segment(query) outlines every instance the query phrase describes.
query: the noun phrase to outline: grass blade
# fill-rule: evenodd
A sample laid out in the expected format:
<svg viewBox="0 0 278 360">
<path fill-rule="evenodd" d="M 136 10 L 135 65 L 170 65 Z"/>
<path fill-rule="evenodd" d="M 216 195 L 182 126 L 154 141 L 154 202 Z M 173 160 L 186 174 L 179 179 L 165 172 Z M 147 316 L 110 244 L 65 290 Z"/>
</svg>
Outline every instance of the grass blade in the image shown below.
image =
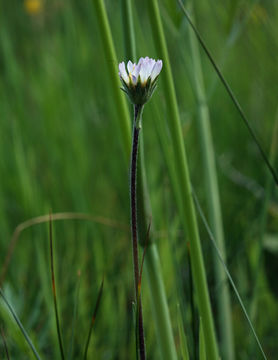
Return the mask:
<svg viewBox="0 0 278 360">
<path fill-rule="evenodd" d="M 58 338 L 61 357 L 62 360 L 64 360 L 65 359 L 63 346 L 61 333 L 60 326 L 58 311 L 57 301 L 56 288 L 55 280 L 54 261 L 53 244 L 52 223 L 52 216 L 50 213 L 49 218 L 49 231 L 50 251 L 51 269 L 52 289 L 53 296 L 55 315 L 56 325 Z"/>
<path fill-rule="evenodd" d="M 13 317 L 21 331 L 24 337 L 28 344 L 34 355 L 37 360 L 41 360 L 40 356 L 39 355 L 32 342 L 23 326 L 15 312 L 12 306 L 6 298 L 1 288 L 0 289 L 0 295 L 8 308 Z"/>
<path fill-rule="evenodd" d="M 223 224 L 217 173 L 213 140 L 211 128 L 210 111 L 207 103 L 202 66 L 199 50 L 198 42 L 194 34 L 192 29 L 189 28 L 189 39 L 192 62 L 192 72 L 193 86 L 197 104 L 198 114 L 197 119 L 203 162 L 203 167 L 204 181 L 206 189 L 206 202 L 209 215 L 209 222 L 212 230 L 215 235 L 215 239 L 225 262 L 226 258 L 226 248 L 224 234 Z M 218 324 L 220 343 L 220 352 L 223 357 L 228 360 L 235 360 L 232 320 L 229 289 L 226 275 L 224 270 L 218 260 L 217 255 L 213 251 L 214 278 L 217 285 L 222 284 L 217 297 L 217 304 Z"/>
<path fill-rule="evenodd" d="M 135 36 L 133 20 L 133 6 L 132 0 L 122 0 L 122 9 L 123 29 L 125 50 L 126 55 L 126 59 L 133 61 L 131 62 L 136 62 L 136 49 Z"/>
<path fill-rule="evenodd" d="M 139 297 L 141 293 L 142 276 L 143 268 L 143 267 L 145 259 L 146 252 L 148 244 L 149 244 L 150 234 L 151 224 L 151 220 L 150 222 L 147 231 L 146 240 L 142 257 L 141 265 L 139 274 L 138 291 Z"/>
<path fill-rule="evenodd" d="M 197 338 L 198 334 L 197 323 L 197 310 L 195 306 L 194 295 L 193 273 L 192 269 L 191 258 L 190 249 L 190 245 L 188 242 L 187 251 L 188 268 L 189 284 L 189 297 L 191 316 L 191 329 L 193 342 L 193 346 L 192 350 L 193 354 L 193 360 L 197 360 L 198 348 L 198 343 Z"/>
<path fill-rule="evenodd" d="M 182 317 L 181 313 L 180 304 L 177 304 L 177 309 L 178 327 L 179 335 L 180 345 L 182 357 L 183 360 L 190 360 L 186 336 L 184 330 L 182 321 Z"/>
<path fill-rule="evenodd" d="M 77 286 L 75 298 L 73 314 L 72 330 L 70 344 L 68 352 L 68 359 L 70 360 L 72 359 L 73 347 L 75 332 L 75 328 L 77 317 L 78 308 L 79 294 L 80 290 L 81 274 L 80 270 L 78 270 L 78 274 L 77 275 L 78 277 Z"/>
<path fill-rule="evenodd" d="M 9 360 L 10 358 L 7 345 L 4 332 L 3 328 L 1 326 L 1 335 L 3 342 L 5 352 L 6 356 L 7 359 Z"/>
<path fill-rule="evenodd" d="M 163 72 L 161 75 L 161 81 L 164 89 L 170 134 L 172 139 L 175 156 L 174 157 L 175 169 L 177 176 L 179 190 L 182 201 L 182 209 L 181 218 L 183 222 L 184 229 L 186 229 L 190 243 L 191 257 L 194 282 L 199 310 L 204 322 L 204 327 L 206 334 L 206 342 L 208 355 L 211 360 L 217 360 L 219 359 L 217 342 L 210 300 L 203 255 L 201 246 L 196 214 L 192 197 L 191 184 L 187 158 L 184 142 L 178 105 L 168 50 L 159 8 L 157 0 L 149 0 L 149 16 L 153 32 L 154 42 L 157 48 L 158 55 L 163 61 Z"/>
<path fill-rule="evenodd" d="M 205 342 L 203 328 L 202 324 L 202 320 L 200 317 L 199 334 L 199 360 L 206 360 L 206 353 Z"/>
<path fill-rule="evenodd" d="M 182 0 L 178 0 L 180 6 L 187 20 L 195 34 L 200 44 L 205 52 L 217 74 L 235 106 L 238 111 L 248 130 L 253 140 L 257 146 L 262 157 L 264 161 L 272 175 L 277 186 L 278 184 L 278 177 L 274 169 L 270 163 L 266 154 L 259 142 L 255 133 L 251 126 L 249 121 L 246 116 L 241 106 L 229 85 L 225 79 L 207 47 L 205 44 L 203 39 L 190 17 L 187 11 L 181 1 Z"/>
<path fill-rule="evenodd" d="M 194 191 L 193 190 L 193 195 L 197 209 L 200 215 L 202 221 L 206 229 L 210 239 L 218 256 L 219 260 L 222 264 L 229 280 L 232 287 L 241 307 L 253 334 L 259 348 L 264 359 L 267 360 L 267 358 L 260 342 L 256 332 L 245 307 L 236 286 L 228 269 L 223 259 L 220 251 L 219 250 L 213 235 L 208 224 L 204 214 L 202 210 L 196 195 Z"/>
<path fill-rule="evenodd" d="M 104 282 L 104 278 L 103 277 L 98 293 L 98 295 L 94 311 L 91 322 L 88 335 L 87 341 L 85 346 L 84 357 L 83 356 L 84 360 L 88 359 L 87 358 L 87 355 L 90 342 L 92 331 L 95 321 L 99 307 L 102 295 Z"/>
</svg>

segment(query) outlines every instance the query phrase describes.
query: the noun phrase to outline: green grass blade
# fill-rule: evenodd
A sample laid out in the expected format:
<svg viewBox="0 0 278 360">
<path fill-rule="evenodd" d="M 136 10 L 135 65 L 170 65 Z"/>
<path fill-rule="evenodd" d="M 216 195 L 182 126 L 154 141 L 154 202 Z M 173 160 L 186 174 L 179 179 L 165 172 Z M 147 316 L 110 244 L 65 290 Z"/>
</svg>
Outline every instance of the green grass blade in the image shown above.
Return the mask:
<svg viewBox="0 0 278 360">
<path fill-rule="evenodd" d="M 81 274 L 79 270 L 78 272 L 78 277 L 77 286 L 74 304 L 73 316 L 72 327 L 70 345 L 69 343 L 68 357 L 66 357 L 70 360 L 72 359 L 72 357 L 74 345 L 75 328 L 76 326 L 78 309 L 79 297 L 80 288 L 81 278 Z"/>
<path fill-rule="evenodd" d="M 177 310 L 178 326 L 179 336 L 181 352 L 183 360 L 190 360 L 189 352 L 188 348 L 187 341 L 183 326 L 182 319 L 181 311 L 180 306 L 181 305 L 177 304 Z"/>
<path fill-rule="evenodd" d="M 192 29 L 189 28 L 190 49 L 192 58 L 192 75 L 196 100 L 198 108 L 198 114 L 197 119 L 203 160 L 204 176 L 204 182 L 206 186 L 206 197 L 208 209 L 210 225 L 215 236 L 216 241 L 224 260 L 226 259 L 226 249 L 224 235 L 220 198 L 215 160 L 214 148 L 210 123 L 210 114 L 207 102 L 205 91 L 203 74 L 201 61 L 198 47 L 198 43 Z M 218 260 L 217 255 L 213 251 L 214 269 L 214 276 L 217 285 L 221 284 L 217 297 L 218 326 L 219 330 L 221 347 L 220 350 L 223 357 L 228 360 L 232 360 L 235 358 L 234 349 L 233 333 L 230 298 L 229 289 L 225 272 Z"/>
<path fill-rule="evenodd" d="M 197 209 L 200 215 L 202 221 L 206 229 L 210 239 L 221 263 L 224 268 L 230 283 L 238 300 L 244 314 L 252 332 L 259 348 L 262 355 L 265 360 L 267 360 L 267 358 L 253 325 L 251 320 L 248 314 L 243 302 L 235 284 L 229 271 L 223 259 L 220 251 L 215 240 L 213 233 L 212 233 L 205 217 L 195 193 L 193 193 L 193 194 Z"/>
<path fill-rule="evenodd" d="M 85 347 L 84 356 L 84 360 L 86 360 L 89 346 L 91 338 L 92 331 L 96 318 L 97 314 L 100 304 L 102 296 L 103 291 L 104 279 L 103 277 L 98 293 L 98 295 L 97 300 L 95 306 L 93 315 L 91 321 L 88 336 Z"/>
<path fill-rule="evenodd" d="M 205 340 L 203 328 L 202 321 L 201 317 L 200 319 L 199 332 L 199 360 L 205 360 L 207 359 L 206 355 Z"/>
<path fill-rule="evenodd" d="M 50 213 L 49 220 L 49 234 L 50 252 L 51 270 L 52 290 L 54 306 L 55 313 L 56 325 L 58 339 L 61 358 L 63 360 L 65 359 L 61 332 L 60 325 L 58 310 L 57 299 L 56 288 L 55 279 L 54 262 L 53 243 L 52 222 L 52 217 Z"/>
<path fill-rule="evenodd" d="M 109 64 L 108 62 L 107 67 L 111 80 L 111 92 L 113 93 L 115 100 L 115 104 L 117 108 L 117 114 L 116 116 L 119 120 L 119 124 L 121 132 L 125 158 L 127 165 L 129 162 L 130 151 L 131 145 L 131 123 L 128 109 L 122 91 L 120 91 L 121 85 L 120 80 L 118 74 L 118 63 L 110 27 L 109 24 L 105 7 L 103 0 L 93 0 L 96 8 L 101 34 L 104 40 L 103 43 L 104 50 L 106 54 L 106 58 L 109 59 Z"/>
<path fill-rule="evenodd" d="M 260 293 L 260 273 L 263 267 L 264 263 L 263 245 L 263 241 L 266 229 L 268 214 L 267 212 L 270 200 L 271 200 L 271 193 L 273 188 L 273 184 L 271 180 L 271 176 L 268 171 L 266 175 L 265 184 L 265 194 L 263 198 L 262 206 L 261 210 L 259 228 L 259 234 L 258 243 L 259 247 L 257 256 L 254 268 L 254 286 L 252 292 L 251 299 L 250 312 L 250 316 L 253 322 L 255 322 L 258 310 L 258 304 Z M 269 155 L 270 158 L 273 164 L 277 155 L 278 145 L 278 109 L 277 107 L 274 126 Z M 250 346 L 254 347 L 255 343 Z"/>
<path fill-rule="evenodd" d="M 171 67 L 158 4 L 156 0 L 149 0 L 149 16 L 153 31 L 154 41 L 156 45 L 158 54 L 163 59 L 163 72 L 160 79 L 163 83 L 167 109 L 169 120 L 169 128 L 173 143 L 175 155 L 174 158 L 179 188 L 183 203 L 183 213 L 181 217 L 189 238 L 194 282 L 199 310 L 204 322 L 204 328 L 206 333 L 207 351 L 211 360 L 218 360 L 218 348 L 209 296 L 205 270 L 195 210 L 191 192 L 191 186 L 188 165 L 183 139 L 180 119 Z"/>
<path fill-rule="evenodd" d="M 38 360 L 40 360 L 41 359 L 39 355 L 32 342 L 23 326 L 15 312 L 12 306 L 6 298 L 1 288 L 0 289 L 0 295 L 2 298 L 7 307 L 8 308 L 16 323 L 20 329 L 24 337 L 33 353 L 35 358 Z"/>
<path fill-rule="evenodd" d="M 123 24 L 124 42 L 125 46 L 126 60 L 131 60 L 132 62 L 136 62 L 136 47 L 135 36 L 133 20 L 133 8 L 132 10 L 133 1 L 131 0 L 122 0 L 122 14 Z"/>
<path fill-rule="evenodd" d="M 246 126 L 253 140 L 257 146 L 262 157 L 264 161 L 272 175 L 277 186 L 278 184 L 278 177 L 265 152 L 260 144 L 256 135 L 250 124 L 250 123 L 241 106 L 229 85 L 225 79 L 207 47 L 205 44 L 203 39 L 199 32 L 195 26 L 189 15 L 181 1 L 182 0 L 178 0 L 181 8 L 187 20 L 195 34 L 198 40 L 210 61 L 218 76 L 230 97 Z"/>
<path fill-rule="evenodd" d="M 1 326 L 1 335 L 3 342 L 4 349 L 6 357 L 9 360 L 10 358 L 9 353 L 6 340 L 3 328 Z"/>
</svg>

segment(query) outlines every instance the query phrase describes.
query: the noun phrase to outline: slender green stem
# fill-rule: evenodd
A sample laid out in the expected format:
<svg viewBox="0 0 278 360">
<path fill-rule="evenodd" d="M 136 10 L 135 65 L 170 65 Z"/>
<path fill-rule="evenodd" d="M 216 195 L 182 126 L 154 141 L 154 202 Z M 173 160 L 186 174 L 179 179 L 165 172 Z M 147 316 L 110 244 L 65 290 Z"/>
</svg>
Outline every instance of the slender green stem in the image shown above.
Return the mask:
<svg viewBox="0 0 278 360">
<path fill-rule="evenodd" d="M 136 324 L 136 333 L 138 331 L 139 348 L 140 354 L 140 359 L 146 359 L 145 348 L 143 321 L 142 307 L 141 300 L 141 296 L 138 296 L 139 280 L 140 273 L 139 266 L 138 241 L 137 232 L 137 211 L 136 198 L 137 194 L 136 189 L 137 165 L 137 161 L 139 142 L 139 136 L 141 127 L 140 125 L 143 108 L 143 106 L 134 105 L 134 110 L 133 138 L 132 146 L 132 150 L 130 172 L 130 190 L 131 212 L 131 230 L 132 236 L 133 258 L 134 271 L 135 293 L 137 301 L 138 313 L 138 324 Z"/>
<path fill-rule="evenodd" d="M 72 326 L 70 343 L 67 358 L 68 360 L 72 360 L 73 353 L 74 347 L 74 343 L 75 333 L 77 318 L 79 298 L 80 287 L 81 279 L 80 271 L 79 270 L 77 286 L 75 297 L 73 312 L 73 317 Z"/>
<path fill-rule="evenodd" d="M 219 192 L 217 175 L 213 143 L 210 124 L 210 115 L 206 99 L 201 62 L 200 57 L 197 40 L 192 29 L 189 29 L 190 48 L 192 56 L 193 78 L 195 95 L 198 106 L 198 124 L 201 141 L 202 154 L 205 174 L 204 178 L 206 185 L 206 193 L 209 212 L 210 224 L 224 261 L 226 261 L 226 253 L 222 217 Z M 215 252 L 213 252 L 215 280 L 219 290 L 217 295 L 218 317 L 218 324 L 221 346 L 221 352 L 224 359 L 230 360 L 234 360 L 234 346 L 230 297 L 226 274 Z"/>
<path fill-rule="evenodd" d="M 58 310 L 57 300 L 56 287 L 55 281 L 54 260 L 53 246 L 52 225 L 52 217 L 50 214 L 49 225 L 49 231 L 50 251 L 51 271 L 52 286 L 52 290 L 54 306 L 56 323 L 57 332 L 59 344 L 59 346 L 61 358 L 63 360 L 65 359 L 63 345 L 61 332 L 60 328 L 60 324 Z"/>
<path fill-rule="evenodd" d="M 132 235 L 133 255 L 134 274 L 136 298 L 138 293 L 139 275 L 139 260 L 138 249 L 137 228 L 137 219 L 136 196 L 136 191 L 137 159 L 138 152 L 139 138 L 140 128 L 136 127 L 135 123 L 137 116 L 136 111 L 137 113 L 136 107 L 135 109 L 133 135 L 132 152 L 130 172 L 130 190 L 131 212 L 131 231 Z"/>
<path fill-rule="evenodd" d="M 170 133 L 175 147 L 175 166 L 180 190 L 183 202 L 183 211 L 182 218 L 189 237 L 193 274 L 194 284 L 196 290 L 198 305 L 204 328 L 207 354 L 210 360 L 219 360 L 218 350 L 209 296 L 205 270 L 199 235 L 195 210 L 192 197 L 188 166 L 183 140 L 177 103 L 168 52 L 158 6 L 157 0 L 149 0 L 150 12 L 150 17 L 158 53 L 164 62 L 164 71 L 161 77 L 163 80 L 164 90 L 167 103 L 167 108 L 170 121 L 169 122 Z"/>
<path fill-rule="evenodd" d="M 93 315 L 91 321 L 88 336 L 85 347 L 84 355 L 83 359 L 86 360 L 87 358 L 88 350 L 90 342 L 92 331 L 96 318 L 97 314 L 100 304 L 102 296 L 104 282 L 104 278 L 103 277 L 98 293 L 97 300 L 95 306 Z"/>
<path fill-rule="evenodd" d="M 38 360 L 40 360 L 41 359 L 31 340 L 28 335 L 22 324 L 12 306 L 6 298 L 1 288 L 0 289 L 0 295 L 5 303 L 10 312 L 21 331 L 24 337 L 33 353 L 34 357 Z"/>
</svg>

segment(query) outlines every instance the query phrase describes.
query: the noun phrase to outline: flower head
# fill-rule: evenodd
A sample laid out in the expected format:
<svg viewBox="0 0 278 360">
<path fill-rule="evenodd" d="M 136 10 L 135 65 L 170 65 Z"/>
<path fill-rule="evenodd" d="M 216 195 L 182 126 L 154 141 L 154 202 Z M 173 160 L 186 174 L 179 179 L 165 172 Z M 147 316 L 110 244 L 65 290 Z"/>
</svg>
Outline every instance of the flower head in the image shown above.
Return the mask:
<svg viewBox="0 0 278 360">
<path fill-rule="evenodd" d="M 155 90 L 158 76 L 162 68 L 162 60 L 155 60 L 148 57 L 143 58 L 141 57 L 138 62 L 138 64 L 128 61 L 127 66 L 127 70 L 124 62 L 119 63 L 119 75 L 123 85 L 122 91 L 123 89 L 129 97 L 131 102 L 136 105 L 144 105 L 150 98 Z"/>
</svg>

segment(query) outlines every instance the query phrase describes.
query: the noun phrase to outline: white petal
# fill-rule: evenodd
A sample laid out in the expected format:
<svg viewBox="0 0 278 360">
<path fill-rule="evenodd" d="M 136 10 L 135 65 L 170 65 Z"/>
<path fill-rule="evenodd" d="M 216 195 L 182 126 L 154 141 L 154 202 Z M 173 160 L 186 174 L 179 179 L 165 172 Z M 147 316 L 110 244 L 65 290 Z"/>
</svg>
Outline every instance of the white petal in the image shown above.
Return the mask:
<svg viewBox="0 0 278 360">
<path fill-rule="evenodd" d="M 135 66 L 135 64 L 134 64 L 129 60 L 127 64 L 127 68 L 130 75 L 132 73 Z"/>
<path fill-rule="evenodd" d="M 144 59 L 145 58 L 141 57 L 138 62 L 138 65 L 142 65 L 144 61 Z"/>
<path fill-rule="evenodd" d="M 119 65 L 119 73 L 120 79 L 121 77 L 123 81 L 124 79 L 124 81 L 127 85 L 129 83 L 129 79 L 127 74 L 124 62 L 121 62 Z"/>
<path fill-rule="evenodd" d="M 139 75 L 142 64 L 140 63 L 139 65 L 139 62 L 137 66 L 136 64 L 135 67 L 132 73 L 132 75 L 133 75 L 137 78 L 138 78 L 138 74 Z"/>
<path fill-rule="evenodd" d="M 147 57 L 142 60 L 140 72 L 140 77 L 143 84 L 146 82 L 149 77 L 151 73 L 152 68 L 155 62 L 155 61 Z"/>
<path fill-rule="evenodd" d="M 154 59 L 149 59 L 148 63 L 147 64 L 147 69 L 148 77 L 150 77 L 153 69 L 156 63 Z"/>
<path fill-rule="evenodd" d="M 145 63 L 144 62 L 141 66 L 140 73 L 139 72 L 140 78 L 142 83 L 146 82 L 146 81 L 148 77 L 148 73 L 147 75 Z"/>
<path fill-rule="evenodd" d="M 162 67 L 162 60 L 158 60 L 154 66 L 151 73 L 151 80 L 154 81 L 157 77 L 161 71 Z"/>
<path fill-rule="evenodd" d="M 138 80 L 138 78 L 136 76 L 132 75 L 130 75 L 131 81 L 134 85 L 136 85 Z"/>
</svg>

